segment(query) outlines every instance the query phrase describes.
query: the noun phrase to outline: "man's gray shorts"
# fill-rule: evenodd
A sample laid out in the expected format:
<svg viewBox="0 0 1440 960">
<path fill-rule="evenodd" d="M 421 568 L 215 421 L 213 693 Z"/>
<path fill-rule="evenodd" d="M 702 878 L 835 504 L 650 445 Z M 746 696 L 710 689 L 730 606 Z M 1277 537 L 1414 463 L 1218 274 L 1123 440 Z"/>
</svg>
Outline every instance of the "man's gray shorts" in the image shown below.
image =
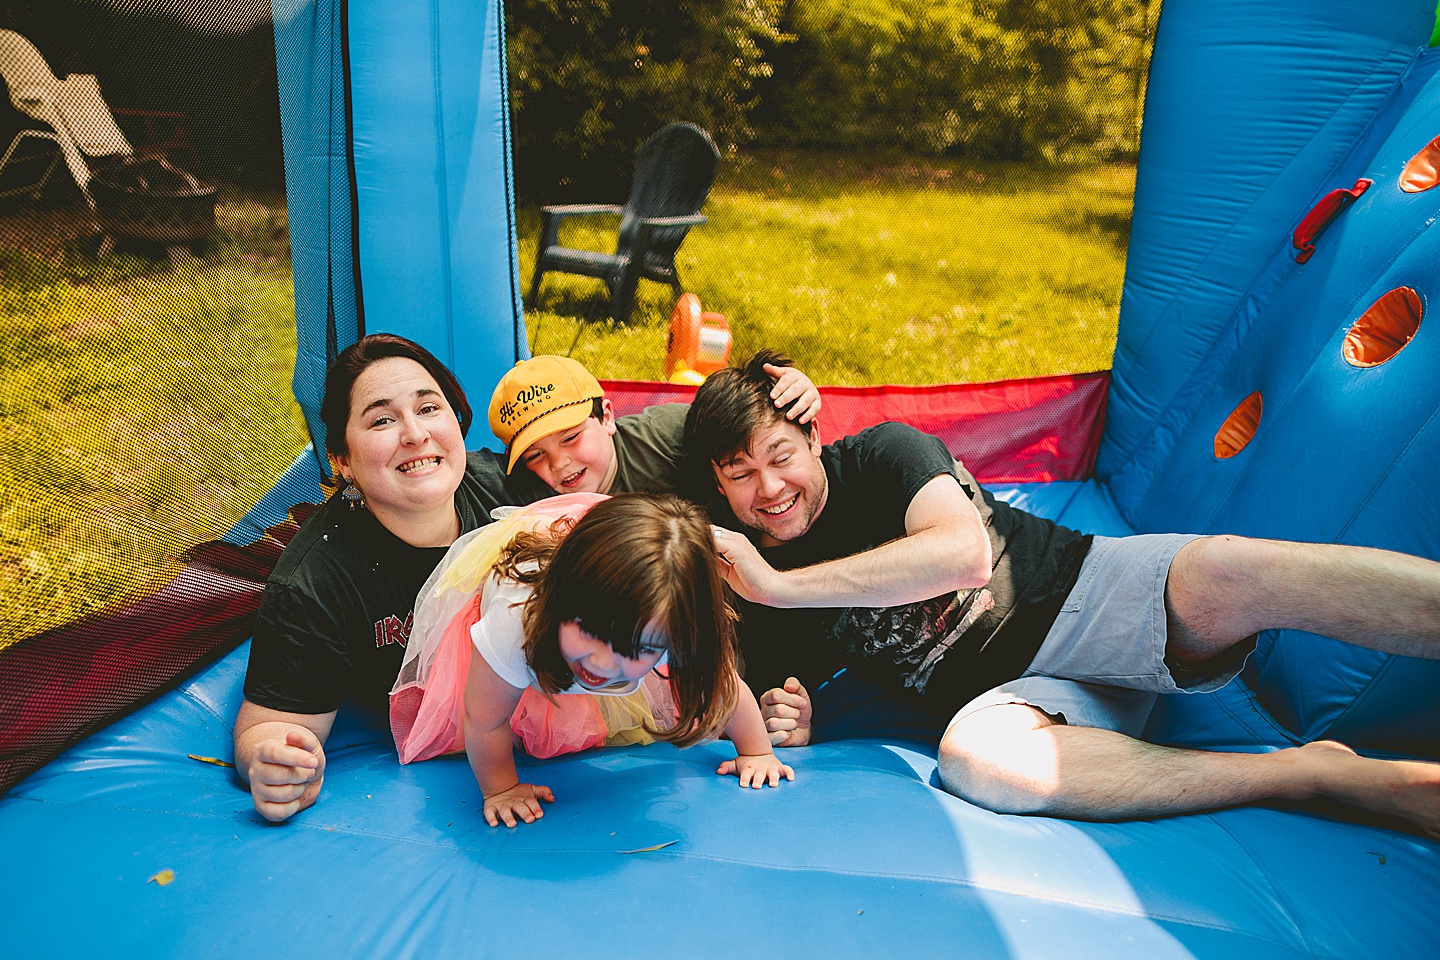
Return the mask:
<svg viewBox="0 0 1440 960">
<path fill-rule="evenodd" d="M 1115 538 L 1095 536 L 1076 583 L 1028 670 L 1019 679 L 1000 685 L 969 702 L 950 720 L 950 725 L 986 707 L 1015 703 L 1031 705 L 1072 725 L 1110 729 L 1134 737 L 1141 735 L 1159 693 L 1210 692 L 1227 684 L 1239 671 L 1251 647 L 1242 643 L 1233 653 L 1202 665 L 1177 681 L 1165 659 L 1167 631 L 1165 592 L 1170 564 L 1180 548 L 1198 537 L 1186 534 L 1155 534 Z"/>
</svg>

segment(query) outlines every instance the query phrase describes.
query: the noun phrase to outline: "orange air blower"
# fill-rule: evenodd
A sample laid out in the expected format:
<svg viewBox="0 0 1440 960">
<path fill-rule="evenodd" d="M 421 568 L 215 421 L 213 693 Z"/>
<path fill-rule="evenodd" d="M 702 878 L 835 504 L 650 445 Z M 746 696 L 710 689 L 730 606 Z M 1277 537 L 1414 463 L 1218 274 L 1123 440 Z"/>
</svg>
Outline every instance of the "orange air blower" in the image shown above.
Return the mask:
<svg viewBox="0 0 1440 960">
<path fill-rule="evenodd" d="M 726 317 L 721 314 L 703 311 L 698 297 L 692 293 L 684 293 L 677 300 L 670 322 L 665 367 L 666 377 L 673 382 L 698 384 L 711 373 L 725 366 L 728 362 L 733 342 Z"/>
</svg>

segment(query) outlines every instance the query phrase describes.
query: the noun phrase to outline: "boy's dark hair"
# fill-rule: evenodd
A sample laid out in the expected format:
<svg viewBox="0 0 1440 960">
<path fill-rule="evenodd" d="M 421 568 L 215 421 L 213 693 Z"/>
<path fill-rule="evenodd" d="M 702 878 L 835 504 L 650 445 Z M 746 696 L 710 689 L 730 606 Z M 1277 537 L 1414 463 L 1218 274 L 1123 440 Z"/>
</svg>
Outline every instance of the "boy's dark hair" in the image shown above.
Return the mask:
<svg viewBox="0 0 1440 960">
<path fill-rule="evenodd" d="M 710 375 L 698 389 L 685 423 L 684 446 L 689 456 L 720 464 L 740 453 L 748 451 L 753 438 L 757 432 L 779 422 L 786 422 L 786 415 L 795 402 L 778 409 L 769 395 L 776 379 L 764 370 L 765 365 L 794 366 L 789 358 L 773 350 L 761 350 L 737 366 L 726 367 Z M 811 433 L 811 424 L 795 424 L 808 439 Z"/>
<path fill-rule="evenodd" d="M 544 694 L 553 695 L 570 687 L 575 679 L 559 648 L 559 625 L 572 619 L 623 657 L 634 658 L 658 631 L 668 652 L 669 680 L 678 715 L 674 726 L 650 732 L 681 747 L 719 736 L 737 703 L 735 618 L 715 554 L 712 529 L 701 508 L 671 495 L 623 494 L 596 504 L 569 529 L 517 534 L 503 550 L 497 568 L 504 576 L 535 587 L 523 614 L 524 652 Z"/>
<path fill-rule="evenodd" d="M 372 363 L 389 358 L 400 358 L 412 360 L 424 368 L 437 383 L 459 421 L 462 437 L 467 434 L 473 417 L 472 409 L 459 382 L 451 371 L 425 348 L 407 338 L 387 333 L 377 333 L 365 337 L 342 350 L 328 369 L 319 417 L 326 428 L 326 451 L 333 455 L 348 455 L 348 445 L 345 434 L 350 414 L 351 395 L 355 381 Z"/>
</svg>

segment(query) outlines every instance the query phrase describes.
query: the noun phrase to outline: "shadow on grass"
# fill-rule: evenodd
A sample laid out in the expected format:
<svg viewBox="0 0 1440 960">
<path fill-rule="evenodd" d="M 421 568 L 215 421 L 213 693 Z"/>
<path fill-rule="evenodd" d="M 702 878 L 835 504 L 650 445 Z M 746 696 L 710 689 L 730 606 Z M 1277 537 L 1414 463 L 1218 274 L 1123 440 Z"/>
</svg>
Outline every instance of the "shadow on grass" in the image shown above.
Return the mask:
<svg viewBox="0 0 1440 960">
<path fill-rule="evenodd" d="M 1119 212 L 1084 211 L 1064 218 L 1059 225 L 1068 233 L 1075 236 L 1088 237 L 1097 236 L 1101 237 L 1123 255 L 1128 249 L 1132 224 L 1131 210 Z"/>
</svg>

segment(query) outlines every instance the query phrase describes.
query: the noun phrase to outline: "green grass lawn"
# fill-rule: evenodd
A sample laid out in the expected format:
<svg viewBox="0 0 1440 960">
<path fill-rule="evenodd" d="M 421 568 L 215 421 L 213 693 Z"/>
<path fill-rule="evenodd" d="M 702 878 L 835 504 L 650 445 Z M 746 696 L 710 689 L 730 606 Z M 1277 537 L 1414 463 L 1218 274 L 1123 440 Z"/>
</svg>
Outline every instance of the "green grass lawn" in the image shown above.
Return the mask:
<svg viewBox="0 0 1440 960">
<path fill-rule="evenodd" d="M 222 199 L 208 255 L 175 265 L 120 254 L 95 262 L 69 245 L 28 238 L 25 248 L 0 251 L 0 505 L 0 644 L 80 617 L 167 580 L 179 570 L 185 548 L 224 534 L 272 484 L 305 444 L 303 424 L 289 388 L 295 341 L 287 225 L 282 198 L 229 194 Z M 25 227 L 24 216 L 10 219 L 6 226 Z"/>
<path fill-rule="evenodd" d="M 295 339 L 287 225 L 283 198 L 226 190 L 209 252 L 176 265 L 124 255 L 95 262 L 67 240 L 63 217 L 21 212 L 0 219 L 0 609 L 0 645 L 106 608 L 173 577 L 190 545 L 222 535 L 269 487 L 305 444 L 303 424 L 289 389 Z M 973 381 L 1107 368 L 1113 346 L 1135 170 L 1123 164 L 1060 169 L 824 154 L 760 153 L 722 161 L 722 176 L 704 210 L 712 222 L 691 232 L 678 260 L 682 276 L 706 307 L 729 316 L 739 355 L 766 344 L 787 350 L 817 382 L 857 384 Z M 590 323 L 574 354 L 601 376 L 659 379 L 673 295 L 668 287 L 645 283 L 631 324 Z M 566 351 L 577 329 L 576 315 L 602 319 L 606 302 L 600 282 L 550 275 L 529 325 L 536 352 Z M 528 285 L 539 224 L 534 207 L 519 211 L 522 274 Z M 613 226 L 564 233 L 570 245 L 614 246 Z"/>
<path fill-rule="evenodd" d="M 676 262 L 687 288 L 699 295 L 706 309 L 727 315 L 739 354 L 769 345 L 785 350 L 820 383 L 862 384 L 975 381 L 1107 369 L 1113 351 L 1134 181 L 1134 166 L 1114 164 L 1062 169 L 902 159 L 891 162 L 839 154 L 762 153 L 722 163 L 722 174 L 704 210 L 711 222 L 691 231 Z M 603 376 L 661 378 L 672 293 L 667 286 L 643 282 L 632 323 L 617 328 L 604 319 L 605 291 L 599 280 L 548 274 L 537 310 L 526 313 L 535 352 L 565 352 L 575 336 L 578 315 L 592 320 L 573 354 Z M 613 250 L 615 217 L 602 225 L 567 224 L 561 240 L 568 245 Z M 538 209 L 520 210 L 522 280 L 528 288 L 538 230 Z"/>
</svg>

